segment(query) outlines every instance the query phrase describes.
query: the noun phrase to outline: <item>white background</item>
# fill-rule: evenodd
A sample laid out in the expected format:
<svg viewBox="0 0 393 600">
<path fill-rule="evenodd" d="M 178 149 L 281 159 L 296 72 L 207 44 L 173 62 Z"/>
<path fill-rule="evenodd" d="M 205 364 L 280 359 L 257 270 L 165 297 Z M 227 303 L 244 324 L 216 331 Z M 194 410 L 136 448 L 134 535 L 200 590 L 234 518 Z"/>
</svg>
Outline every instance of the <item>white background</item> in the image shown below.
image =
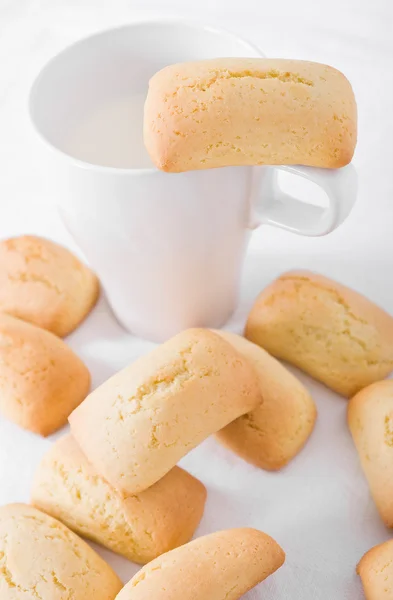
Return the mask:
<svg viewBox="0 0 393 600">
<path fill-rule="evenodd" d="M 256 42 L 268 56 L 309 59 L 332 64 L 344 72 L 353 84 L 359 107 L 359 142 L 354 161 L 359 173 L 360 189 L 357 205 L 346 223 L 329 236 L 319 239 L 303 238 L 274 229 L 260 228 L 253 236 L 245 269 L 241 307 L 229 326 L 239 331 L 253 298 L 273 276 L 292 267 L 313 268 L 360 290 L 393 314 L 393 176 L 392 172 L 393 106 L 393 0 L 271 0 L 201 0 L 195 1 L 117 0 L 0 0 L 0 237 L 29 232 L 46 235 L 73 247 L 45 193 L 26 112 L 26 97 L 31 82 L 48 58 L 83 35 L 149 15 L 187 16 L 222 25 Z M 269 474 L 247 465 L 209 439 L 181 462 L 204 481 L 208 489 L 207 509 L 198 533 L 245 525 L 259 527 L 275 537 L 287 552 L 286 566 L 247 597 L 270 600 L 356 600 L 363 597 L 355 572 L 356 561 L 372 546 L 389 538 L 389 533 L 381 524 L 362 476 L 345 421 L 346 402 L 300 374 L 314 396 L 320 412 L 317 427 L 304 452 L 280 474 Z M 68 340 L 91 367 L 94 386 L 152 346 L 132 337 L 117 326 L 103 298 L 87 322 Z M 41 440 L 0 419 L 0 503 L 28 500 L 31 477 L 39 458 L 53 440 Z M 100 550 L 126 581 L 138 567 Z"/>
</svg>

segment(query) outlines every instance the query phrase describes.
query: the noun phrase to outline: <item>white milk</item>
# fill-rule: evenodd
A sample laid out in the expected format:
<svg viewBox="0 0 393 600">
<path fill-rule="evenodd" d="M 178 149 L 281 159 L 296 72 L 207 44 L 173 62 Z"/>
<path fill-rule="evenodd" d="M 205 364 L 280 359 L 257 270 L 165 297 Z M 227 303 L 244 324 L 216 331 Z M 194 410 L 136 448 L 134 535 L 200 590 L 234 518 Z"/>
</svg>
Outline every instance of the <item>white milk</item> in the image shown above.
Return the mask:
<svg viewBox="0 0 393 600">
<path fill-rule="evenodd" d="M 150 168 L 152 164 L 143 144 L 143 107 L 145 99 L 145 92 L 131 96 L 114 99 L 101 106 L 95 107 L 70 131 L 62 144 L 64 151 L 78 159 L 89 163 L 104 166 L 122 168 Z"/>
</svg>

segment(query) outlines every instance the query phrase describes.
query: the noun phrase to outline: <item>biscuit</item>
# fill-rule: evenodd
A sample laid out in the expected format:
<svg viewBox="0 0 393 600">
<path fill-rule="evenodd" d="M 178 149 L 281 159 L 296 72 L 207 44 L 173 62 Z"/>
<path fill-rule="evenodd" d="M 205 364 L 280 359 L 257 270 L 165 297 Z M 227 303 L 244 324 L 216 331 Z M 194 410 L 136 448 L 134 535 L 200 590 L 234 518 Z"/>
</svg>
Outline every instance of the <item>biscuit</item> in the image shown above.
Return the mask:
<svg viewBox="0 0 393 600">
<path fill-rule="evenodd" d="M 248 360 L 255 370 L 259 382 L 262 399 L 262 403 L 251 412 L 238 418 L 216 434 L 218 440 L 247 461 L 263 469 L 277 470 L 283 467 L 300 452 L 313 430 L 317 414 L 315 405 L 309 393 L 296 377 L 263 349 L 240 336 L 229 332 L 217 331 L 220 335 Z"/>
<path fill-rule="evenodd" d="M 96 600 L 113 600 L 122 587 L 122 583 L 109 565 L 94 552 L 88 545 L 61 523 L 31 506 L 20 504 L 11 504 L 0 508 L 0 600 L 85 600 L 89 598 Z"/>
<path fill-rule="evenodd" d="M 197 539 L 156 559 L 141 569 L 121 591 L 116 600 L 236 600 L 281 567 L 285 559 L 285 554 L 278 544 L 269 536 L 255 529 L 232 529 L 214 533 Z"/>
<path fill-rule="evenodd" d="M 357 567 L 357 572 L 361 578 L 366 600 L 393 600 L 393 540 L 388 541 L 376 546 L 367 552 L 360 561 Z"/>
<path fill-rule="evenodd" d="M 362 467 L 369 484 L 370 490 L 382 519 L 388 527 L 393 527 L 393 379 L 374 383 L 357 394 L 350 400 L 348 407 L 348 423 L 355 445 L 357 449 Z"/>
<path fill-rule="evenodd" d="M 69 415 L 84 399 L 88 393 L 90 385 L 90 374 L 85 365 L 63 341 L 51 333 L 36 326 L 4 314 L 0 314 L 0 413 L 23 428 L 45 436 L 51 433 L 65 424 Z"/>
<path fill-rule="evenodd" d="M 78 534 L 101 544 L 135 562 L 145 564 L 161 554 L 187 542 L 191 539 L 202 517 L 206 498 L 206 490 L 203 484 L 181 468 L 176 466 L 154 485 L 137 496 L 132 496 L 122 499 L 94 469 L 87 460 L 71 435 L 67 435 L 56 442 L 44 457 L 35 475 L 32 493 L 32 504 L 62 522 Z"/>
<path fill-rule="evenodd" d="M 150 81 L 144 112 L 144 139 L 147 150 L 153 162 L 158 168 L 168 172 L 178 172 L 229 166 L 297 164 L 329 168 L 342 167 L 351 161 L 356 144 L 357 132 L 357 108 L 351 85 L 342 73 L 331 67 L 317 63 L 295 60 L 255 58 L 219 58 L 208 60 L 171 65 L 156 73 Z"/>
<path fill-rule="evenodd" d="M 49 240 L 34 236 L 23 236 L 5 240 L 0 243 L 0 311 L 32 323 L 50 331 L 62 338 L 74 330 L 87 315 L 95 304 L 99 293 L 99 284 L 96 277 L 89 268 L 84 265 L 67 249 Z"/>
<path fill-rule="evenodd" d="M 305 271 L 294 271 L 283 274 L 265 289 L 258 297 L 248 317 L 245 336 L 251 341 L 263 347 L 271 354 L 295 365 L 343 396 L 350 397 L 364 387 L 387 376 L 393 369 L 393 318 L 379 307 L 358 293 L 321 275 Z"/>
<path fill-rule="evenodd" d="M 148 488 L 161 478 L 186 454 L 210 435 L 259 404 L 260 396 L 256 375 L 249 364 L 228 344 L 210 331 L 201 329 L 191 329 L 182 332 L 114 376 L 93 392 L 69 417 L 72 433 L 82 450 L 98 472 L 117 490 L 123 494 L 135 494 Z"/>
</svg>

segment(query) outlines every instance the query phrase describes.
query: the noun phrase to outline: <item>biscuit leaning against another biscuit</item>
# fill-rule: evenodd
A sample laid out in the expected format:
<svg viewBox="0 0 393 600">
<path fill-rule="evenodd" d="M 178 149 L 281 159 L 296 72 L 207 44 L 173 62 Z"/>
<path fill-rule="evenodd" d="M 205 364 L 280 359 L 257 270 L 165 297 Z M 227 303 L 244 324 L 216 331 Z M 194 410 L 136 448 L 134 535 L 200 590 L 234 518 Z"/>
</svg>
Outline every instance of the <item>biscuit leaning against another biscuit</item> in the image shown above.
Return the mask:
<svg viewBox="0 0 393 600">
<path fill-rule="evenodd" d="M 117 490 L 124 494 L 135 494 L 151 486 L 167 473 L 181 458 L 205 439 L 241 415 L 255 408 L 260 403 L 260 394 L 256 376 L 251 366 L 226 342 L 210 331 L 201 329 L 189 329 L 177 335 L 111 378 L 92 393 L 69 417 L 72 433 L 82 450 L 98 472 Z"/>
<path fill-rule="evenodd" d="M 86 366 L 63 341 L 51 333 L 36 326 L 4 314 L 0 314 L 0 412 L 21 427 L 45 436 L 53 432 L 65 424 L 69 415 L 84 399 L 89 392 L 90 382 L 90 375 Z"/>
<path fill-rule="evenodd" d="M 278 544 L 269 536 L 255 529 L 233 529 L 214 533 L 197 539 L 156 559 L 141 569 L 121 591 L 116 600 L 224 600 L 236 600 L 281 567 L 285 559 L 285 554 Z"/>
<path fill-rule="evenodd" d="M 361 579 L 365 594 L 366 600 L 393 600 L 393 540 L 388 541 L 376 546 L 367 552 L 360 561 L 357 567 L 357 572 Z"/>
<path fill-rule="evenodd" d="M 296 60 L 255 58 L 218 58 L 208 60 L 171 65 L 158 72 L 151 78 L 144 111 L 144 142 L 154 165 L 165 171 L 176 172 L 229 166 L 298 164 L 330 168 L 342 167 L 351 161 L 355 149 L 357 134 L 357 108 L 352 88 L 345 76 L 334 68 L 318 63 Z"/>
<path fill-rule="evenodd" d="M 176 466 L 154 485 L 137 496 L 132 496 L 122 499 L 94 469 L 89 463 L 71 435 L 67 435 L 56 442 L 44 457 L 34 477 L 32 493 L 32 505 L 58 519 L 77 533 L 101 544 L 135 562 L 143 564 L 172 549 L 189 541 L 192 537 L 202 517 L 206 498 L 206 490 L 203 484 L 184 470 Z"/>
<path fill-rule="evenodd" d="M 393 369 L 393 317 L 360 294 L 326 277 L 306 271 L 294 271 L 283 274 L 264 290 L 259 295 L 248 317 L 245 334 L 248 339 L 264 348 L 276 357 L 290 362 L 343 396 L 350 397 L 364 387 L 387 376 Z"/>
<path fill-rule="evenodd" d="M 393 380 L 387 380 L 373 384 L 362 390 L 351 399 L 348 406 L 348 424 L 356 447 L 358 452 L 362 467 L 368 481 L 370 490 L 382 519 L 388 527 L 393 527 Z"/>
<path fill-rule="evenodd" d="M 110 566 L 94 552 L 91 547 L 58 521 L 34 508 L 23 504 L 11 504 L 0 508 L 0 600 L 29 600 L 35 598 L 42 600 L 85 600 L 89 598 L 96 600 L 113 600 L 122 587 L 122 583 Z"/>
<path fill-rule="evenodd" d="M 240 336 L 229 332 L 216 331 L 220 335 L 248 360 L 254 368 L 258 378 L 263 403 L 251 412 L 238 418 L 216 434 L 217 439 L 227 447 L 249 462 L 263 469 L 277 470 L 283 467 L 299 453 L 313 431 L 317 415 L 316 407 L 309 393 L 296 377 L 263 349 Z"/>
<path fill-rule="evenodd" d="M 50 331 L 59 336 L 64 337 L 74 330 L 87 315 L 95 304 L 99 294 L 99 284 L 97 278 L 91 270 L 83 264 L 67 249 L 50 240 L 34 236 L 23 236 L 5 240 L 0 243 L 0 311 L 30 322 Z"/>
</svg>

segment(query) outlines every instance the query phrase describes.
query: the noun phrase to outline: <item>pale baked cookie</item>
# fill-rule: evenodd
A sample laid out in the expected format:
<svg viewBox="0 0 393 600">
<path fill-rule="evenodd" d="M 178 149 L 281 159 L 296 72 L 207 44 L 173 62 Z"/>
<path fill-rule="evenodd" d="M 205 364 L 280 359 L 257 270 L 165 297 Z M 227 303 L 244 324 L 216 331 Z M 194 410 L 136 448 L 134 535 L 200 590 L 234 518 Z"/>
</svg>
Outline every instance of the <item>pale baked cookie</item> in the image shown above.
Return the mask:
<svg viewBox="0 0 393 600">
<path fill-rule="evenodd" d="M 357 394 L 350 400 L 348 407 L 348 424 L 359 455 L 362 467 L 368 481 L 370 490 L 382 519 L 388 527 L 393 527 L 393 379 L 374 383 Z"/>
<path fill-rule="evenodd" d="M 296 60 L 255 58 L 218 58 L 209 60 L 171 65 L 156 73 L 150 81 L 144 116 L 144 138 L 146 147 L 154 164 L 164 171 L 173 172 L 241 165 L 272 165 L 297 164 L 333 168 L 342 167 L 351 161 L 355 149 L 357 134 L 357 108 L 351 85 L 342 73 L 327 65 Z"/>
<path fill-rule="evenodd" d="M 0 243 L 0 311 L 33 323 L 62 337 L 74 330 L 87 315 L 96 302 L 99 292 L 99 284 L 97 278 L 88 267 L 83 264 L 67 249 L 49 240 L 34 236 L 23 236 L 5 240 Z"/>
<path fill-rule="evenodd" d="M 0 600 L 87 600 L 113 600 L 122 587 L 122 583 L 110 566 L 93 551 L 88 545 L 61 523 L 31 506 L 20 504 L 13 504 L 0 507 Z"/>
<path fill-rule="evenodd" d="M 306 271 L 294 271 L 283 274 L 265 289 L 258 297 L 249 315 L 246 327 L 246 337 L 280 359 L 287 360 L 340 394 L 348 398 L 364 387 L 387 376 L 393 369 L 393 318 L 379 307 L 358 293 L 326 277 Z"/>
<path fill-rule="evenodd" d="M 218 440 L 250 463 L 267 470 L 278 470 L 294 458 L 303 447 L 313 430 L 317 414 L 315 405 L 309 393 L 296 377 L 263 349 L 240 336 L 226 331 L 216 331 L 249 361 L 254 368 L 258 378 L 263 403 L 251 412 L 238 418 L 216 434 Z"/>
<path fill-rule="evenodd" d="M 31 324 L 0 313 L 0 412 L 21 427 L 46 436 L 65 424 L 70 413 L 88 395 L 90 384 L 90 375 L 86 366 L 62 340 L 51 333 Z"/>
<path fill-rule="evenodd" d="M 255 529 L 232 529 L 211 534 L 197 539 L 154 560 L 139 571 L 123 589 L 117 597 L 118 600 L 236 600 L 281 567 L 285 559 L 285 554 L 278 544 L 269 536 Z"/>
<path fill-rule="evenodd" d="M 210 331 L 201 329 L 192 329 L 182 332 L 114 376 L 93 392 L 71 415 L 69 419 L 73 435 L 83 451 L 95 468 L 115 489 L 125 494 L 135 494 L 149 487 L 165 475 L 181 458 L 205 439 L 241 415 L 255 408 L 260 403 L 260 394 L 256 376 L 251 366 L 226 342 Z"/>
<path fill-rule="evenodd" d="M 361 578 L 366 600 L 393 600 L 393 539 L 372 548 L 366 553 L 360 561 L 357 567 L 357 572 Z"/>
<path fill-rule="evenodd" d="M 202 517 L 206 498 L 206 490 L 203 484 L 181 468 L 176 466 L 154 485 L 138 495 L 122 499 L 94 469 L 87 460 L 71 435 L 67 435 L 56 442 L 44 457 L 35 475 L 32 492 L 32 502 L 36 507 L 61 521 L 77 533 L 101 544 L 135 562 L 143 564 L 172 549 L 189 541 L 194 533 Z"/>
</svg>

